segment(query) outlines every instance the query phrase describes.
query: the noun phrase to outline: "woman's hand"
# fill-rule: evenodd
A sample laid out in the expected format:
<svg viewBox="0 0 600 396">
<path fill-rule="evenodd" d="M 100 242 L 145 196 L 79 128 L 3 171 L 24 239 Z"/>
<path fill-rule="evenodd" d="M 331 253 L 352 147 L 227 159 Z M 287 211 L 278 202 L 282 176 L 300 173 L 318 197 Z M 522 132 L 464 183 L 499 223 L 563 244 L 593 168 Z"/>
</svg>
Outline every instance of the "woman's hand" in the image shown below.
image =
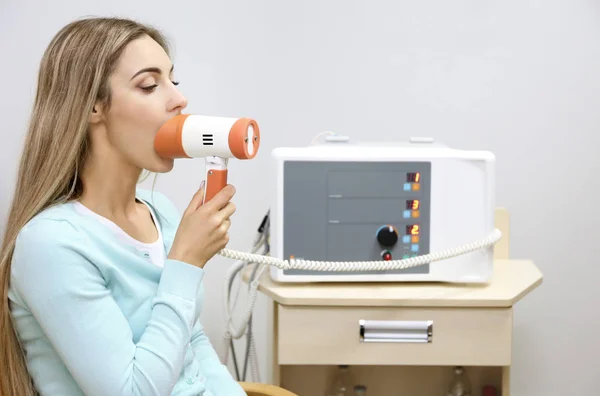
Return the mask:
<svg viewBox="0 0 600 396">
<path fill-rule="evenodd" d="M 231 224 L 230 217 L 235 211 L 235 205 L 230 201 L 235 193 L 235 188 L 231 185 L 227 185 L 208 202 L 202 204 L 205 188 L 204 183 L 194 196 L 184 213 L 172 245 L 168 258 L 184 262 L 198 267 L 203 268 L 212 257 L 226 246 L 229 240 L 228 232 Z"/>
</svg>

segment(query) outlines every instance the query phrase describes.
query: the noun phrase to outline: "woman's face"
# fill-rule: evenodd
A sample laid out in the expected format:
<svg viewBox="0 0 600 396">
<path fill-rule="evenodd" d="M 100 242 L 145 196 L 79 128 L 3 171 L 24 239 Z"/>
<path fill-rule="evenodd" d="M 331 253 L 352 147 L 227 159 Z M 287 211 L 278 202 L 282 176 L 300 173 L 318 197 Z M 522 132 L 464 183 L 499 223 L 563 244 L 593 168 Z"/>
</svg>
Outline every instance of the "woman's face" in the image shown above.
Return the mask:
<svg viewBox="0 0 600 396">
<path fill-rule="evenodd" d="M 104 116 L 107 139 L 127 161 L 140 168 L 155 172 L 169 172 L 173 167 L 173 160 L 161 158 L 154 149 L 154 138 L 159 128 L 169 119 L 179 114 L 187 105 L 187 100 L 176 87 L 177 84 L 173 78 L 173 66 L 169 57 L 160 45 L 147 35 L 128 44 L 124 51 L 110 80 L 111 94 L 110 110 Z"/>
</svg>

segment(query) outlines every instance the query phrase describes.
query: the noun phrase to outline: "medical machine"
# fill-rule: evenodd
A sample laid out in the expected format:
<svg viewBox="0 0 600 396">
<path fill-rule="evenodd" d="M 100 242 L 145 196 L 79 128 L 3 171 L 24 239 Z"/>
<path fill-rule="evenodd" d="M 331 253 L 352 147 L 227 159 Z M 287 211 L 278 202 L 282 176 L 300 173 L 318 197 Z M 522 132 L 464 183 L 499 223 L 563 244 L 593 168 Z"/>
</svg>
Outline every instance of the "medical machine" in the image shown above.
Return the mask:
<svg viewBox="0 0 600 396">
<path fill-rule="evenodd" d="M 334 135 L 321 144 L 304 147 L 277 148 L 272 153 L 274 168 L 271 213 L 271 256 L 281 259 L 296 259 L 332 262 L 359 261 L 371 262 L 407 259 L 452 250 L 486 238 L 494 232 L 494 155 L 486 151 L 472 151 L 453 149 L 427 138 L 413 138 L 406 142 L 353 143 L 347 138 Z M 443 260 L 403 269 L 372 270 L 365 263 L 364 270 L 346 271 L 342 270 L 284 269 L 272 266 L 270 272 L 273 279 L 280 282 L 346 282 L 369 281 L 384 282 L 407 281 L 486 282 L 493 273 L 493 242 L 480 249 Z"/>
<path fill-rule="evenodd" d="M 329 135 L 322 144 L 299 147 L 276 148 L 272 153 L 273 172 L 270 184 L 273 188 L 268 215 L 272 230 L 268 244 L 270 256 L 224 249 L 218 254 L 242 262 L 269 265 L 272 278 L 280 282 L 428 281 L 481 283 L 489 280 L 493 269 L 493 246 L 502 236 L 494 227 L 494 156 L 490 152 L 453 149 L 427 138 L 412 138 L 408 142 L 374 143 L 353 143 L 345 136 Z M 190 115 L 175 116 L 160 128 L 155 138 L 155 149 L 160 156 L 172 158 L 205 158 L 207 178 L 205 201 L 211 198 L 227 184 L 227 158 L 250 159 L 255 158 L 260 142 L 259 126 L 254 119 Z"/>
</svg>

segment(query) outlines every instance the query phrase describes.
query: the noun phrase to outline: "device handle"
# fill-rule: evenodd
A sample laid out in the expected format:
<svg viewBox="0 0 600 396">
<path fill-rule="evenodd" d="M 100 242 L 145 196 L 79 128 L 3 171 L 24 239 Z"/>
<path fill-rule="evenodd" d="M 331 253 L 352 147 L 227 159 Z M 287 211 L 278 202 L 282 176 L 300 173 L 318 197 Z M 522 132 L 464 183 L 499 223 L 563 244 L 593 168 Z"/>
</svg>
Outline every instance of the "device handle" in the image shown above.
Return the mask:
<svg viewBox="0 0 600 396">
<path fill-rule="evenodd" d="M 207 202 L 211 199 L 221 190 L 227 185 L 227 169 L 223 170 L 208 170 L 207 173 L 204 202 Z"/>
<path fill-rule="evenodd" d="M 206 179 L 205 192 L 203 202 L 207 202 L 211 199 L 227 185 L 228 176 L 227 163 L 227 159 L 219 157 L 206 157 Z"/>
</svg>

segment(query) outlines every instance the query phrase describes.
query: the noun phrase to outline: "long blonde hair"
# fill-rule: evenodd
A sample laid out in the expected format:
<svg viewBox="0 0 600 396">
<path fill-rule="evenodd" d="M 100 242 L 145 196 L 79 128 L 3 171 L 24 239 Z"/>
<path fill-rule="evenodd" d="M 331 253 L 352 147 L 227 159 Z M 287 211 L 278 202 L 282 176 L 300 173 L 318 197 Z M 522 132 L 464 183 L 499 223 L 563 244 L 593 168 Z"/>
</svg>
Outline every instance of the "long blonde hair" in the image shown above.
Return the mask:
<svg viewBox="0 0 600 396">
<path fill-rule="evenodd" d="M 88 118 L 96 101 L 100 100 L 110 106 L 109 79 L 125 46 L 130 42 L 147 34 L 163 47 L 169 55 L 170 50 L 166 39 L 158 30 L 131 20 L 118 18 L 89 18 L 75 21 L 62 28 L 51 41 L 42 58 L 39 71 L 37 90 L 22 156 L 20 161 L 16 186 L 7 221 L 0 257 L 0 285 L 2 292 L 2 302 L 0 308 L 0 396 L 28 396 L 36 394 L 27 368 L 24 354 L 13 326 L 8 300 L 8 293 L 12 258 L 16 239 L 22 227 L 36 215 L 50 206 L 76 199 L 82 194 L 82 188 L 79 173 L 85 160 L 88 146 Z"/>
</svg>

